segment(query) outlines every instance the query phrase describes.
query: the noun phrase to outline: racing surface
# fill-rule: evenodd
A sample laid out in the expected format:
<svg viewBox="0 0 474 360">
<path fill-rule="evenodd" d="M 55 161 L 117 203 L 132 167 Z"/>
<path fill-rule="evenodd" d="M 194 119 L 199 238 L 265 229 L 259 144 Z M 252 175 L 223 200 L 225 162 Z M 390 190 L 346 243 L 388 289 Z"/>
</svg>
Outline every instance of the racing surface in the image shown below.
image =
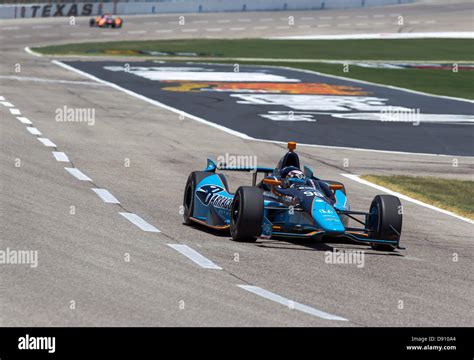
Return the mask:
<svg viewBox="0 0 474 360">
<path fill-rule="evenodd" d="M 167 326 L 390 326 L 469 326 L 473 325 L 473 224 L 403 200 L 404 220 L 401 243 L 408 249 L 386 255 L 355 244 L 260 240 L 255 244 L 242 244 L 229 241 L 230 236 L 183 225 L 179 207 L 188 172 L 204 168 L 206 156 L 233 155 L 256 155 L 260 166 L 274 166 L 285 151 L 285 145 L 243 139 L 90 79 L 52 63 L 49 58 L 38 58 L 24 52 L 23 47 L 47 43 L 90 40 L 90 35 L 70 35 L 93 31 L 86 27 L 70 30 L 55 19 L 2 25 L 1 95 L 57 146 L 45 147 L 6 106 L 0 106 L 1 248 L 38 250 L 38 268 L 21 265 L 2 265 L 0 319 L 1 326 Z M 472 179 L 474 158 L 462 157 L 402 154 L 302 146 L 297 148 L 302 162 L 314 168 L 317 176 L 344 182 L 354 209 L 367 210 L 372 199 L 379 191 L 343 177 L 341 173 L 413 174 Z M 207 24 L 208 28 L 222 28 L 218 36 L 252 36 L 256 30 L 244 24 L 244 30 L 229 30 L 238 19 L 262 19 L 266 14 L 205 14 L 199 21 L 231 20 L 229 24 Z M 325 252 L 332 249 L 366 249 L 364 266 L 325 263 Z M 95 125 L 55 121 L 55 110 L 64 107 L 95 109 Z M 187 245 L 222 269 L 203 268 L 167 244 Z M 130 39 L 156 36 L 156 26 L 134 21 L 133 27 L 125 22 L 123 31 L 147 31 L 123 35 Z M 430 21 L 447 14 L 446 5 L 413 5 L 415 14 L 423 11 L 423 21 Z M 251 292 L 249 286 L 255 286 L 293 301 L 286 306 Z M 161 232 L 144 231 L 118 213 L 134 213 Z M 105 188 L 116 197 L 121 204 L 104 203 L 90 188 Z M 229 176 L 231 188 L 250 183 L 249 173 Z M 390 14 L 400 10 L 396 7 L 361 10 L 356 14 Z M 297 302 L 348 321 L 324 318 L 316 311 L 303 312 Z M 93 181 L 78 180 L 63 168 L 76 167 Z M 66 154 L 71 162 L 57 162 L 51 152 L 57 150 Z M 352 16 L 357 13 L 342 11 L 327 12 L 324 16 Z M 168 36 L 206 36 L 205 31 L 194 34 L 162 33 Z M 274 25 L 272 34 L 289 32 Z M 321 16 L 318 12 L 305 12 L 304 16 Z M 403 6 L 403 11 L 410 16 L 410 6 Z M 21 72 L 15 72 L 15 64 L 21 64 Z M 178 109 L 190 105 L 183 100 Z M 52 26 L 33 30 L 32 26 Z M 17 25 L 18 30 L 3 30 Z M 97 32 L 97 37 L 110 38 Z"/>
<path fill-rule="evenodd" d="M 288 69 L 240 65 L 237 73 L 232 65 L 218 65 L 142 62 L 65 62 L 71 66 L 96 77 L 190 114 L 207 120 L 256 139 L 273 140 L 285 142 L 290 138 L 299 143 L 405 152 L 474 156 L 474 132 L 470 131 L 474 118 L 474 103 L 470 101 L 455 100 L 426 95 L 301 71 Z M 380 110 L 388 106 L 394 109 L 392 116 L 388 114 L 383 117 Z M 406 115 L 396 116 L 395 110 L 406 111 Z"/>
</svg>

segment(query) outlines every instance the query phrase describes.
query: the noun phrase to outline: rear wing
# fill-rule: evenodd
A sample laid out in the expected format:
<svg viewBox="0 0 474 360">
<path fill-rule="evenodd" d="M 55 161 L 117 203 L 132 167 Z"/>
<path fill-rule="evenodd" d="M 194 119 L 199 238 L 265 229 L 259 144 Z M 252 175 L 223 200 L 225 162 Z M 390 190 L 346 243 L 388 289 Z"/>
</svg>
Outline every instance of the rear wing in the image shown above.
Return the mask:
<svg viewBox="0 0 474 360">
<path fill-rule="evenodd" d="M 239 171 L 244 172 L 261 173 L 270 174 L 274 172 L 274 168 L 264 167 L 227 167 L 226 164 L 221 164 L 217 165 L 215 161 L 209 158 L 207 160 L 207 165 L 204 171 L 209 172 L 215 172 L 216 170 L 227 171 Z"/>
<path fill-rule="evenodd" d="M 275 169 L 267 167 L 227 167 L 226 164 L 221 164 L 217 165 L 215 161 L 209 158 L 207 160 L 207 165 L 204 171 L 207 172 L 217 172 L 215 170 L 226 171 L 248 172 L 253 174 L 253 186 L 256 186 L 257 176 L 258 173 L 262 173 L 266 176 L 273 173 Z"/>
</svg>

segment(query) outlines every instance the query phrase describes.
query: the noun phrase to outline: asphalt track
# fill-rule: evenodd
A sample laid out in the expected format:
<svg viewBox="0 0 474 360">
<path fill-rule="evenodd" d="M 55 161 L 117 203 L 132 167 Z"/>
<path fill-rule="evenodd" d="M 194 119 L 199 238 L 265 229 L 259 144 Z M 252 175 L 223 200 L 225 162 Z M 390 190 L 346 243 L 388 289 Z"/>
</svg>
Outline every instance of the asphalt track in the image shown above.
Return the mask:
<svg viewBox="0 0 474 360">
<path fill-rule="evenodd" d="M 285 142 L 288 138 L 300 143 L 405 152 L 474 156 L 474 133 L 470 127 L 474 122 L 474 102 L 443 98 L 425 95 L 295 70 L 267 67 L 239 66 L 239 72 L 234 72 L 234 65 L 219 65 L 141 62 L 84 62 L 65 62 L 71 66 L 91 75 L 167 105 L 257 139 L 272 140 Z M 380 116 L 381 109 L 389 106 L 402 112 L 392 111 L 392 115 Z M 423 120 L 442 119 L 443 123 L 428 123 Z"/>
<path fill-rule="evenodd" d="M 179 212 L 183 187 L 189 171 L 203 168 L 206 156 L 256 154 L 260 165 L 274 165 L 284 151 L 284 145 L 243 139 L 157 106 L 53 64 L 48 58 L 38 58 L 24 52 L 22 47 L 45 43 L 66 42 L 76 37 L 71 33 L 90 32 L 88 28 L 55 31 L 54 27 L 34 31 L 33 26 L 57 26 L 60 19 L 2 24 L 1 95 L 21 112 L 20 116 L 0 105 L 1 150 L 0 155 L 1 183 L 1 248 L 39 250 L 39 266 L 1 265 L 0 326 L 79 326 L 163 326 L 167 325 L 286 326 L 470 326 L 474 325 L 472 284 L 473 244 L 473 224 L 403 200 L 405 214 L 402 242 L 408 249 L 391 255 L 366 250 L 364 267 L 325 263 L 325 251 L 333 249 L 368 249 L 354 244 L 323 244 L 312 242 L 280 242 L 264 239 L 254 245 L 233 243 L 228 236 L 183 226 Z M 472 179 L 474 158 L 462 157 L 402 154 L 307 146 L 299 149 L 303 162 L 315 168 L 319 176 L 345 182 L 354 208 L 367 209 L 377 190 L 344 178 L 340 173 L 402 173 Z M 54 118 L 55 110 L 64 106 L 96 109 L 95 125 L 57 122 Z M 220 36 L 248 36 L 256 31 L 251 28 L 236 32 L 229 28 L 240 18 L 251 18 L 254 22 L 268 14 L 205 14 L 199 21 L 232 20 L 229 24 L 221 24 Z M 412 14 L 423 13 L 422 22 L 439 17 L 446 21 L 447 7 L 456 9 L 455 5 L 428 5 L 414 5 Z M 167 244 L 187 245 L 223 270 L 203 268 Z M 131 211 L 162 232 L 143 231 L 118 213 Z M 25 117 L 58 148 L 45 147 L 16 117 Z M 147 34 L 124 34 L 126 38 L 153 37 L 156 27 L 136 22 L 124 31 L 147 31 Z M 279 305 L 274 296 L 269 299 L 250 291 L 255 286 L 294 301 Z M 120 204 L 105 203 L 90 188 L 105 188 L 119 200 Z M 63 168 L 76 166 L 93 181 L 79 181 Z M 399 7 L 360 10 L 357 14 L 391 14 Z M 52 154 L 54 150 L 65 152 L 71 163 L 57 162 Z M 230 177 L 231 188 L 250 179 L 243 174 Z M 326 13 L 332 16 L 351 16 L 355 13 L 343 10 Z M 324 318 L 316 309 L 349 321 Z M 405 5 L 402 10 L 409 16 L 411 7 Z M 15 72 L 15 64 L 21 64 L 21 72 Z M 300 16 L 320 16 L 317 12 Z M 17 25 L 18 30 L 3 30 Z"/>
</svg>

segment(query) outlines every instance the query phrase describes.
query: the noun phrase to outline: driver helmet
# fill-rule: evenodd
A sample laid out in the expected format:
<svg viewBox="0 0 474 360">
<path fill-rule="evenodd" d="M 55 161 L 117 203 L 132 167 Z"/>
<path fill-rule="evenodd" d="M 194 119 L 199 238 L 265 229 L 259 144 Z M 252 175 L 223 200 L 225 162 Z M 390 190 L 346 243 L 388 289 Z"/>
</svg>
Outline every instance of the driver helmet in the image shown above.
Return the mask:
<svg viewBox="0 0 474 360">
<path fill-rule="evenodd" d="M 303 172 L 299 169 L 295 168 L 296 169 L 291 169 L 286 175 L 285 179 L 289 187 L 290 186 L 297 185 L 301 185 L 305 183 L 305 176 Z"/>
</svg>

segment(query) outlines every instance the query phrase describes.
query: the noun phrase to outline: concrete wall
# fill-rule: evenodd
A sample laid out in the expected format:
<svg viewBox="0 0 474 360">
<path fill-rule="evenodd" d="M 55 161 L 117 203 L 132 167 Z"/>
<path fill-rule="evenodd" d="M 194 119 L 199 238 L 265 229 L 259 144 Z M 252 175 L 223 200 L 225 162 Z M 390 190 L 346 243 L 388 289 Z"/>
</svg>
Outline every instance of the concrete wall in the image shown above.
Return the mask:
<svg viewBox="0 0 474 360">
<path fill-rule="evenodd" d="M 63 4 L 36 4 L 26 5 L 22 4 L 14 5 L 0 5 L 0 18 L 5 19 L 9 18 L 67 16 L 89 16 L 106 12 L 121 15 L 131 14 L 176 13 L 218 12 L 233 11 L 256 11 L 299 10 L 364 7 L 413 2 L 413 0 L 196 0 L 194 1 L 170 2 L 147 2 L 89 3 L 85 2 L 73 4 L 69 3 Z"/>
</svg>

